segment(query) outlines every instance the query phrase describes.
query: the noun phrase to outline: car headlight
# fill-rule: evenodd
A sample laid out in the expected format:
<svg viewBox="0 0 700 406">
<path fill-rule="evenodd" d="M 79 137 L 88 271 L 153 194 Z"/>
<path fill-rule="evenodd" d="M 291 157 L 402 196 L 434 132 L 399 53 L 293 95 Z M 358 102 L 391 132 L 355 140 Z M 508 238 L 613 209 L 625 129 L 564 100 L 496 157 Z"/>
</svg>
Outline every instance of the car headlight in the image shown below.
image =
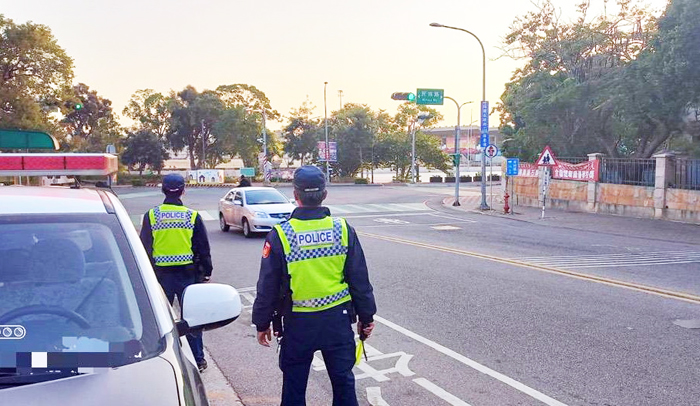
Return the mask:
<svg viewBox="0 0 700 406">
<path fill-rule="evenodd" d="M 269 218 L 270 216 L 265 212 L 254 212 L 254 216 L 260 218 Z"/>
</svg>

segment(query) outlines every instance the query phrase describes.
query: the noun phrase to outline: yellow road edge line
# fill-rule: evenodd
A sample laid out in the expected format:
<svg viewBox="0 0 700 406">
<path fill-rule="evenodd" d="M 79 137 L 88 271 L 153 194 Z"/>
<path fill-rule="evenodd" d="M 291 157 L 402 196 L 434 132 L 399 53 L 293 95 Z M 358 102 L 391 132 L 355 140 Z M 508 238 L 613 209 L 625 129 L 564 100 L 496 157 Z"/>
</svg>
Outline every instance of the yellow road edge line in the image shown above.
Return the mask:
<svg viewBox="0 0 700 406">
<path fill-rule="evenodd" d="M 357 231 L 359 235 L 382 240 L 420 247 L 433 250 L 478 258 L 495 262 L 523 267 L 541 271 L 604 284 L 616 287 L 620 287 L 632 290 L 683 301 L 695 304 L 700 304 L 700 296 L 667 290 L 650 286 L 587 274 L 538 265 L 520 261 L 507 259 L 485 254 L 478 253 L 457 249 L 445 247 L 409 240 Z"/>
</svg>

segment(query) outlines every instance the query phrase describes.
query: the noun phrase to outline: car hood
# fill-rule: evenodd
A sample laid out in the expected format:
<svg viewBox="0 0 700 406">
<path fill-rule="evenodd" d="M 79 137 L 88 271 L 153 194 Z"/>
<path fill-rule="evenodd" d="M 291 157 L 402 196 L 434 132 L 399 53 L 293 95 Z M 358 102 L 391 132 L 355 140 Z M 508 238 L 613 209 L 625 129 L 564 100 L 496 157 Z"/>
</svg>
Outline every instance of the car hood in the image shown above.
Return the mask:
<svg viewBox="0 0 700 406">
<path fill-rule="evenodd" d="M 248 205 L 247 208 L 252 211 L 260 211 L 268 213 L 290 213 L 297 207 L 290 203 L 281 203 L 279 204 L 262 204 Z"/>
<path fill-rule="evenodd" d="M 66 378 L 0 390 L 3 405 L 45 406 L 60 404 L 75 406 L 86 405 L 136 405 L 140 404 L 152 406 L 180 404 L 173 367 L 167 360 L 157 357 L 116 368 L 95 368 L 93 372 Z"/>
</svg>

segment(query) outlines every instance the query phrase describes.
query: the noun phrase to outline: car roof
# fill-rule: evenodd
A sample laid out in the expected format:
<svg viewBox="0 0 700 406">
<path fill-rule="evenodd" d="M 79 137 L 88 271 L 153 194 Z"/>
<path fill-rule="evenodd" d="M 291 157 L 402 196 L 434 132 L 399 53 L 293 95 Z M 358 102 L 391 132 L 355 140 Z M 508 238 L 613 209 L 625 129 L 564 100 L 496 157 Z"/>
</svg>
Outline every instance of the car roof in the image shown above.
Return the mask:
<svg viewBox="0 0 700 406">
<path fill-rule="evenodd" d="M 97 190 L 84 188 L 76 189 L 61 187 L 7 186 L 0 186 L 0 215 L 9 214 L 24 214 L 87 213 L 107 213 L 105 202 Z"/>
</svg>

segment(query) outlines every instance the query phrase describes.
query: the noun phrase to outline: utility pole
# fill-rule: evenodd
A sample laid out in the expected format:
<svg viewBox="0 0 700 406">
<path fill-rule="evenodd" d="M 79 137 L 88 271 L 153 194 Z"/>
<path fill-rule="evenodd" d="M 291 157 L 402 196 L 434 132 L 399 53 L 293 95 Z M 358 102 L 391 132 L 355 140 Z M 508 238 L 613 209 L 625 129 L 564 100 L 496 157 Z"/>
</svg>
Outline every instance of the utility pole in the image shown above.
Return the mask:
<svg viewBox="0 0 700 406">
<path fill-rule="evenodd" d="M 343 107 L 342 98 L 343 91 L 342 90 L 338 90 L 339 102 L 339 108 L 341 111 Z"/>
</svg>

